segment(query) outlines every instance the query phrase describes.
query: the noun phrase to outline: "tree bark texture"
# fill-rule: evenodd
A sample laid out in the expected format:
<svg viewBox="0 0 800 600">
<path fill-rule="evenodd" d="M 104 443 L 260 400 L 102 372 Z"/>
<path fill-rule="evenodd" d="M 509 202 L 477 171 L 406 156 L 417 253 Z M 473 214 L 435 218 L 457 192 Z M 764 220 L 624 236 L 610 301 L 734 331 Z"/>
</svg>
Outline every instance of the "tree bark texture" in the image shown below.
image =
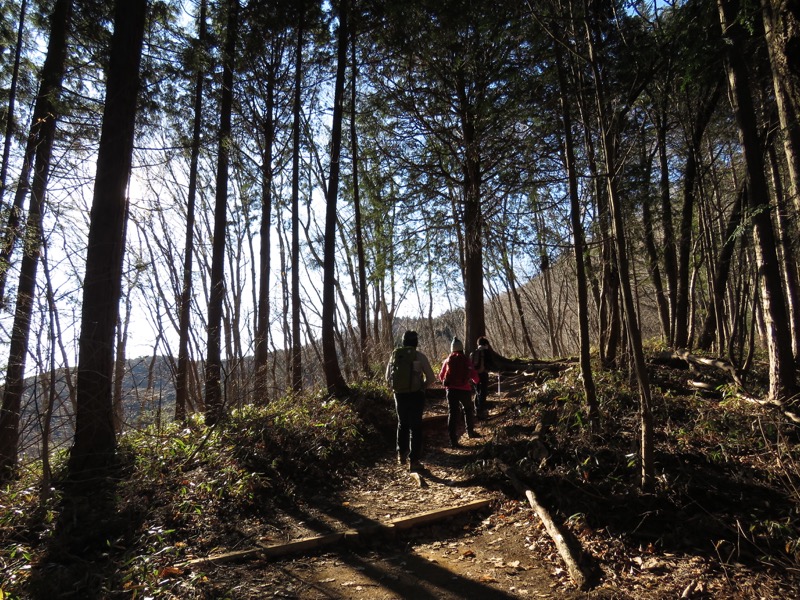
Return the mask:
<svg viewBox="0 0 800 600">
<path fill-rule="evenodd" d="M 302 55 L 304 27 L 301 14 L 301 21 L 298 28 L 296 50 L 292 137 L 293 143 L 292 170 L 291 241 L 290 255 L 291 297 L 291 333 L 290 368 L 291 388 L 296 394 L 303 389 L 301 333 L 301 308 L 299 270 L 300 266 L 299 247 L 299 194 L 301 103 L 301 90 L 303 66 Z"/>
<path fill-rule="evenodd" d="M 113 420 L 112 385 L 114 362 L 114 334 L 118 319 L 128 204 L 126 189 L 131 171 L 135 121 L 140 80 L 140 69 L 147 0 L 120 0 L 116 4 L 104 113 L 97 162 L 97 171 L 91 212 L 83 296 L 77 380 L 77 407 L 75 436 L 69 460 L 69 471 L 73 479 L 83 479 L 101 474 L 113 464 L 116 442 Z"/>
<path fill-rule="evenodd" d="M 800 11 L 795 0 L 761 0 L 764 28 L 772 71 L 776 105 L 777 105 L 791 185 L 789 194 L 796 211 L 800 212 L 800 121 L 800 44 Z"/>
<path fill-rule="evenodd" d="M 223 416 L 224 404 L 221 376 L 222 362 L 221 353 L 222 321 L 225 290 L 224 271 L 225 251 L 227 228 L 227 210 L 231 133 L 231 118 L 233 99 L 234 71 L 234 60 L 237 36 L 239 4 L 238 0 L 230 0 L 227 4 L 228 13 L 227 18 L 225 44 L 223 55 L 223 73 L 221 94 L 214 218 L 214 225 L 211 268 L 209 288 L 207 349 L 205 372 L 205 414 L 207 424 L 213 424 Z"/>
<path fill-rule="evenodd" d="M 34 115 L 39 117 L 32 122 L 31 138 L 36 140 L 35 163 L 25 235 L 26 242 L 23 253 L 13 326 L 10 339 L 8 364 L 0 414 L 0 481 L 14 474 L 17 465 L 21 406 L 24 385 L 25 371 L 40 252 L 43 242 L 42 232 L 44 203 L 51 164 L 51 158 L 56 129 L 56 106 L 61 95 L 67 48 L 67 39 L 72 19 L 72 0 L 59 0 L 54 7 L 47 55 L 42 74 L 42 82 L 35 106 Z"/>
<path fill-rule="evenodd" d="M 753 226 L 754 243 L 758 270 L 769 363 L 770 399 L 780 405 L 796 394 L 797 390 L 788 319 L 776 247 L 777 243 L 770 214 L 770 198 L 749 78 L 742 51 L 743 27 L 737 20 L 738 3 L 731 0 L 717 0 L 723 36 L 728 43 L 726 65 L 731 102 L 738 126 L 746 168 L 748 187 L 748 206 Z"/>
<path fill-rule="evenodd" d="M 336 211 L 339 182 L 345 77 L 348 53 L 348 22 L 349 0 L 340 0 L 336 80 L 335 82 L 331 140 L 330 180 L 327 191 L 325 226 L 321 328 L 323 359 L 323 367 L 328 393 L 337 396 L 343 396 L 347 391 L 347 386 L 340 368 L 336 347 L 335 335 L 336 241 L 337 215 Z"/>
<path fill-rule="evenodd" d="M 198 174 L 198 164 L 200 151 L 204 89 L 204 69 L 198 63 L 195 80 L 192 139 L 191 143 L 186 215 L 186 225 L 181 295 L 179 306 L 179 341 L 176 380 L 175 419 L 180 422 L 185 421 L 187 414 L 188 381 L 189 369 L 189 345 L 191 314 L 192 287 L 192 275 L 194 252 L 194 232 Z M 198 42 L 201 50 L 205 50 L 207 34 L 206 18 L 207 5 L 206 0 L 201 0 L 198 27 Z"/>
</svg>

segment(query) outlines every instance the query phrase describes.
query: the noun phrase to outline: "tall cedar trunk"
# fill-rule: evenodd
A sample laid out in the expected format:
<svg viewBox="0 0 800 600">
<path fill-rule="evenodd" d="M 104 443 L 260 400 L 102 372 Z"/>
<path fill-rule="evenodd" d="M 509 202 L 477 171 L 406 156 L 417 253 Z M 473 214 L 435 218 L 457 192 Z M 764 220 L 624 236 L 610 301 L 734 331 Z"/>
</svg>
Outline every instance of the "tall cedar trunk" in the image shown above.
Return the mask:
<svg viewBox="0 0 800 600">
<path fill-rule="evenodd" d="M 220 108 L 220 124 L 218 136 L 218 148 L 212 257 L 209 287 L 207 351 L 205 373 L 205 407 L 206 423 L 213 424 L 223 416 L 223 396 L 221 386 L 221 338 L 223 307 L 225 291 L 224 268 L 227 227 L 227 210 L 229 167 L 231 135 L 231 116 L 233 100 L 234 62 L 238 24 L 239 0 L 229 0 L 223 61 L 223 75 Z"/>
<path fill-rule="evenodd" d="M 57 312 L 51 276 L 47 256 L 47 249 L 44 245 L 42 255 L 43 274 L 45 279 L 47 304 L 49 310 L 48 321 L 48 334 L 52 341 L 50 347 L 47 403 L 45 408 L 43 418 L 41 447 L 42 467 L 42 489 L 48 489 L 51 481 L 50 442 L 55 404 L 58 396 L 57 389 L 57 381 L 66 380 L 71 400 L 74 399 L 73 390 L 70 384 L 71 376 L 67 361 L 64 361 L 65 368 L 56 369 L 56 349 L 61 343 L 60 327 L 58 323 Z M 61 349 L 63 353 L 63 344 Z"/>
<path fill-rule="evenodd" d="M 0 309 L 7 307 L 5 290 L 13 252 L 15 248 L 24 203 L 28 192 L 31 167 L 36 150 L 39 125 L 46 115 L 34 113 L 21 167 L 14 200 L 9 210 L 7 223 L 0 246 Z M 4 200 L 10 151 L 15 128 L 15 115 L 16 93 L 21 55 L 27 2 L 23 0 L 20 7 L 20 14 L 11 84 L 8 92 L 9 96 L 2 163 L 0 170 L 0 214 L 3 214 Z M 38 97 L 42 97 L 41 89 Z"/>
<path fill-rule="evenodd" d="M 703 327 L 696 346 L 701 350 L 709 350 L 714 341 L 715 335 L 719 332 L 718 338 L 722 340 L 722 324 L 724 305 L 724 300 L 727 290 L 727 285 L 736 239 L 735 234 L 741 223 L 742 209 L 745 203 L 746 187 L 742 186 L 737 194 L 724 234 L 724 241 L 717 260 L 716 270 L 711 291 L 712 297 Z M 723 348 L 722 344 L 718 344 L 718 352 L 722 352 Z"/>
<path fill-rule="evenodd" d="M 114 334 L 118 318 L 127 213 L 126 190 L 131 170 L 135 120 L 140 80 L 140 69 L 147 0 L 126 0 L 116 2 L 103 120 L 97 160 L 97 169 L 89 230 L 83 297 L 77 380 L 77 405 L 75 434 L 69 462 L 70 475 L 77 480 L 100 474 L 113 464 L 116 442 L 113 420 L 112 391 Z"/>
<path fill-rule="evenodd" d="M 664 293 L 663 284 L 659 264 L 658 252 L 655 240 L 652 214 L 650 204 L 650 198 L 648 194 L 643 200 L 642 205 L 642 214 L 645 249 L 647 253 L 650 279 L 652 282 L 656 298 L 657 308 L 664 341 L 669 340 L 670 332 L 670 326 L 669 307 L 667 299 Z"/>
<path fill-rule="evenodd" d="M 761 299 L 769 361 L 770 399 L 781 405 L 796 394 L 797 389 L 789 325 L 776 247 L 776 241 L 770 213 L 770 200 L 756 118 L 742 47 L 744 29 L 737 19 L 737 3 L 730 0 L 718 0 L 719 15 L 723 35 L 728 43 L 726 64 L 731 101 L 737 121 L 746 168 L 748 185 L 748 204 L 753 224 L 754 243 L 760 283 Z"/>
<path fill-rule="evenodd" d="M 123 430 L 124 415 L 123 390 L 126 362 L 126 349 L 132 306 L 130 299 L 130 294 L 125 299 L 125 305 L 124 318 L 121 324 L 117 327 L 113 391 L 112 401 L 114 417 L 114 427 L 117 434 L 121 434 Z"/>
<path fill-rule="evenodd" d="M 293 144 L 292 167 L 291 247 L 290 252 L 291 292 L 291 338 L 290 361 L 291 387 L 294 392 L 300 392 L 303 387 L 302 364 L 301 327 L 301 313 L 299 271 L 300 264 L 299 255 L 299 172 L 301 101 L 301 89 L 303 64 L 302 59 L 303 35 L 304 31 L 303 16 L 302 16 L 297 35 L 292 135 Z"/>
<path fill-rule="evenodd" d="M 56 106 L 61 95 L 65 66 L 68 33 L 70 28 L 72 13 L 72 0 L 59 0 L 53 10 L 47 56 L 42 72 L 42 80 L 34 114 L 41 116 L 41 121 L 35 118 L 30 136 L 37 139 L 34 175 L 26 226 L 26 242 L 23 253 L 14 319 L 9 348 L 9 357 L 0 415 L 0 481 L 14 475 L 17 466 L 21 403 L 24 387 L 25 370 L 40 251 L 43 243 L 42 224 L 45 197 L 50 169 L 52 150 L 56 129 Z"/>
<path fill-rule="evenodd" d="M 592 373 L 589 322 L 588 288 L 584 262 L 584 233 L 581 218 L 581 211 L 572 132 L 572 123 L 568 97 L 568 89 L 566 76 L 563 66 L 562 50 L 557 42 L 555 48 L 559 87 L 559 99 L 564 137 L 564 158 L 569 187 L 570 207 L 570 215 L 576 264 L 576 279 L 578 302 L 578 313 L 580 342 L 580 363 L 582 379 L 590 423 L 594 432 L 598 431 L 600 418 L 595 385 Z"/>
<path fill-rule="evenodd" d="M 465 152 L 464 162 L 462 166 L 464 210 L 464 262 L 463 267 L 465 291 L 465 350 L 469 351 L 477 338 L 485 333 L 483 262 L 482 254 L 481 191 L 482 177 L 480 159 L 480 152 L 475 136 L 475 128 L 473 108 L 469 103 L 464 85 L 460 85 L 458 90 L 460 111 L 460 122 Z"/>
<path fill-rule="evenodd" d="M 180 422 L 185 421 L 187 414 L 188 379 L 189 371 L 189 344 L 191 313 L 195 213 L 202 120 L 204 69 L 201 61 L 196 66 L 192 140 L 190 154 L 190 168 L 188 185 L 186 227 L 184 247 L 183 276 L 179 309 L 179 337 L 178 362 L 176 378 L 175 419 Z M 198 27 L 198 42 L 201 52 L 205 51 L 207 34 L 206 17 L 206 0 L 201 0 Z"/>
<path fill-rule="evenodd" d="M 784 150 L 786 156 L 791 185 L 790 194 L 796 211 L 800 212 L 800 120 L 800 61 L 797 50 L 800 45 L 800 15 L 794 0 L 761 0 L 765 33 L 772 72 L 775 96 L 783 136 Z"/>
<path fill-rule="evenodd" d="M 620 338 L 621 326 L 619 310 L 619 281 L 610 218 L 607 190 L 602 186 L 592 135 L 587 125 L 584 137 L 587 145 L 587 157 L 594 184 L 594 194 L 597 202 L 598 222 L 601 240 L 601 264 L 602 264 L 599 314 L 600 336 L 599 344 L 601 362 L 605 368 L 614 368 L 617 363 L 617 354 Z"/>
<path fill-rule="evenodd" d="M 503 240 L 500 245 L 499 250 L 508 292 L 507 294 L 513 301 L 525 345 L 529 354 L 533 359 L 537 359 L 537 354 L 529 330 L 526 320 L 520 292 L 516 282 L 516 278 L 514 274 L 514 268 L 510 261 L 508 249 L 509 245 Z"/>
<path fill-rule="evenodd" d="M 544 220 L 540 211 L 536 216 L 537 224 L 537 237 L 540 260 L 540 270 L 544 292 L 545 302 L 546 323 L 551 357 L 555 357 L 560 354 L 560 350 L 556 330 L 556 322 L 554 308 L 554 300 L 552 290 L 552 278 L 550 270 L 549 256 L 546 247 L 544 243 L 543 234 L 545 227 Z"/>
<path fill-rule="evenodd" d="M 367 345 L 368 337 L 368 297 L 365 253 L 362 226 L 359 178 L 359 155 L 356 123 L 357 107 L 357 86 L 358 68 L 356 54 L 356 36 L 351 26 L 351 111 L 350 128 L 353 187 L 354 221 L 356 244 L 358 279 L 358 299 L 357 314 L 359 333 L 359 350 L 362 372 L 368 376 L 371 374 Z M 429 303 L 429 310 L 433 305 Z"/>
<path fill-rule="evenodd" d="M 269 292 L 270 288 L 269 275 L 271 256 L 271 228 L 273 148 L 275 130 L 273 113 L 274 108 L 275 75 L 276 65 L 270 64 L 267 76 L 267 94 L 264 121 L 264 145 L 262 153 L 262 211 L 260 229 L 260 252 L 257 326 L 254 359 L 256 376 L 258 380 L 257 389 L 262 390 L 262 394 L 266 394 L 266 386 L 261 385 L 266 375 L 270 305 Z M 260 400 L 266 402 L 266 396 Z"/>
<path fill-rule="evenodd" d="M 591 254 L 587 252 L 585 258 L 592 282 L 593 292 L 598 317 L 599 339 L 599 352 L 601 364 L 605 367 L 615 366 L 619 327 L 618 312 L 612 308 L 616 306 L 617 289 L 614 265 L 613 247 L 609 230 L 607 202 L 600 179 L 594 142 L 591 129 L 589 113 L 586 103 L 589 95 L 585 88 L 584 73 L 572 61 L 572 55 L 567 55 L 570 59 L 570 70 L 574 75 L 578 87 L 576 98 L 583 125 L 583 138 L 587 163 L 592 183 L 593 194 L 596 201 L 597 219 L 601 243 L 600 278 L 595 275 L 591 266 Z M 577 40 L 578 32 L 573 30 L 572 34 Z"/>
<path fill-rule="evenodd" d="M 330 174 L 330 179 L 327 191 L 324 248 L 321 329 L 323 360 L 323 368 L 328 392 L 338 397 L 344 395 L 348 388 L 341 371 L 337 355 L 335 336 L 336 240 L 337 215 L 336 210 L 339 183 L 345 74 L 348 54 L 348 22 L 349 0 L 340 0 L 337 60 L 337 69 L 334 93 L 334 106 L 332 120 Z"/>
<path fill-rule="evenodd" d="M 662 107 L 662 111 L 657 126 L 657 137 L 660 173 L 661 222 L 663 230 L 664 264 L 665 277 L 667 282 L 667 296 L 669 301 L 670 323 L 668 338 L 668 343 L 673 346 L 675 337 L 676 313 L 678 286 L 678 264 L 675 240 L 672 209 L 672 203 L 670 195 L 670 178 L 668 162 L 668 153 L 666 141 L 667 125 L 666 107 Z"/>
<path fill-rule="evenodd" d="M 55 103 L 49 100 L 49 91 L 44 87 L 48 85 L 44 78 L 47 67 L 43 65 L 42 81 L 31 119 L 31 124 L 24 151 L 23 158 L 13 202 L 8 212 L 7 222 L 0 245 L 0 308 L 5 308 L 7 301 L 5 295 L 5 290 L 13 254 L 16 246 L 23 213 L 23 207 L 30 188 L 30 180 L 31 172 L 38 146 L 40 142 L 39 136 L 44 124 L 54 112 L 45 112 L 55 110 Z M 12 140 L 8 135 L 13 129 L 13 104 L 14 94 L 9 97 L 9 119 L 6 130 L 7 135 L 5 144 L 9 146 Z M 2 188 L 5 191 L 5 175 L 3 175 Z M 23 32 L 23 23 L 20 23 L 19 33 Z M 49 44 L 52 44 L 52 34 Z M 15 64 L 15 70 L 19 67 Z M 56 10 L 54 6 L 54 16 Z"/>
<path fill-rule="evenodd" d="M 796 365 L 800 366 L 800 293 L 798 289 L 797 264 L 791 235 L 792 224 L 788 215 L 789 207 L 784 194 L 775 146 L 771 139 L 767 149 L 777 205 L 776 223 L 778 235 L 782 270 L 785 286 L 793 356 Z"/>
<path fill-rule="evenodd" d="M 22 0 L 20 4 L 20 13 L 15 47 L 11 81 L 8 92 L 8 102 L 6 111 L 6 123 L 2 159 L 0 166 L 0 213 L 3 212 L 5 192 L 7 181 L 7 174 L 12 140 L 15 130 L 15 114 L 16 95 L 21 57 L 27 7 L 27 0 Z"/>
<path fill-rule="evenodd" d="M 640 389 L 640 453 L 641 487 L 646 490 L 653 487 L 655 473 L 654 468 L 653 429 L 650 387 L 630 275 L 630 268 L 627 253 L 625 230 L 621 202 L 617 185 L 617 176 L 618 170 L 616 145 L 621 114 L 607 115 L 603 81 L 590 27 L 587 21 L 586 32 L 590 65 L 594 76 L 597 111 L 606 170 L 608 198 L 614 237 L 620 287 L 623 302 L 627 335 L 633 357 L 635 375 Z"/>
<path fill-rule="evenodd" d="M 683 202 L 678 243 L 678 285 L 675 309 L 675 325 L 673 345 L 678 348 L 687 348 L 690 342 L 689 319 L 691 297 L 689 291 L 690 258 L 692 243 L 692 227 L 694 216 L 695 190 L 703 136 L 718 101 L 721 86 L 717 85 L 712 93 L 704 97 L 700 108 L 691 129 L 691 134 L 688 146 L 683 185 Z"/>
<path fill-rule="evenodd" d="M 657 311 L 664 341 L 669 340 L 670 325 L 668 301 L 664 293 L 663 282 L 659 262 L 659 255 L 655 239 L 655 232 L 653 220 L 652 205 L 653 199 L 650 193 L 651 176 L 653 163 L 654 153 L 649 150 L 645 135 L 646 127 L 640 129 L 641 139 L 640 143 L 642 156 L 641 161 L 646 179 L 644 188 L 646 191 L 642 199 L 642 220 L 645 251 L 647 255 L 648 273 L 653 286 L 656 302 Z"/>
</svg>

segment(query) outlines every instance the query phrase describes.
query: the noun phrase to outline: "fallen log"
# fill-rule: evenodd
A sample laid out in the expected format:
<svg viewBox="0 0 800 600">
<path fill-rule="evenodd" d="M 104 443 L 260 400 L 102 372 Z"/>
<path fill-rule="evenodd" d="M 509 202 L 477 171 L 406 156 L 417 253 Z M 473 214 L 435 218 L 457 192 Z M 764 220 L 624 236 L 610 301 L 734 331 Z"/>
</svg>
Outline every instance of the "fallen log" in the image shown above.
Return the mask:
<svg viewBox="0 0 800 600">
<path fill-rule="evenodd" d="M 558 551 L 575 586 L 580 590 L 584 591 L 590 588 L 592 584 L 591 567 L 589 563 L 589 557 L 582 549 L 577 539 L 566 529 L 557 524 L 548 511 L 539 501 L 534 491 L 523 485 L 511 467 L 503 463 L 499 463 L 500 470 L 508 477 L 515 489 L 524 494 L 555 544 Z"/>
<path fill-rule="evenodd" d="M 660 364 L 676 368 L 709 367 L 716 371 L 720 371 L 729 377 L 731 381 L 741 388 L 743 383 L 735 367 L 729 362 L 720 358 L 708 358 L 699 356 L 692 354 L 687 351 L 677 350 L 679 351 L 665 351 L 657 353 L 652 357 L 650 362 L 654 364 Z"/>
<path fill-rule="evenodd" d="M 722 395 L 718 388 L 718 385 L 703 381 L 689 379 L 686 384 L 691 388 L 703 393 L 704 395 L 716 398 L 720 398 Z"/>
</svg>

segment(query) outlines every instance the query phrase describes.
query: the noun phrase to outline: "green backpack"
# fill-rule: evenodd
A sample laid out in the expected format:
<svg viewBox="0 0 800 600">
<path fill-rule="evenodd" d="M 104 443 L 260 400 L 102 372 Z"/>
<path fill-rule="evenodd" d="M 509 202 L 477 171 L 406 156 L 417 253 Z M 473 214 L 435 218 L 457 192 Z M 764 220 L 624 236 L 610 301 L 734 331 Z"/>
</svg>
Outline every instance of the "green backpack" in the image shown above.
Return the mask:
<svg viewBox="0 0 800 600">
<path fill-rule="evenodd" d="M 409 346 L 402 346 L 394 349 L 392 359 L 391 383 L 394 391 L 401 393 L 414 391 L 414 371 L 413 364 L 416 359 L 417 351 L 415 347 Z"/>
</svg>

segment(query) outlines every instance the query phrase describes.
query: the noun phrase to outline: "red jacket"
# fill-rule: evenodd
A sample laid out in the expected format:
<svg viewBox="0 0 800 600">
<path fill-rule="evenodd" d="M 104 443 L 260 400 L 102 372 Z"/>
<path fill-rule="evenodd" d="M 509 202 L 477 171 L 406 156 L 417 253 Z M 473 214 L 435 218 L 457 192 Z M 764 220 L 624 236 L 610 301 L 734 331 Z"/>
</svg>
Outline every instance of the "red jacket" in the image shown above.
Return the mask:
<svg viewBox="0 0 800 600">
<path fill-rule="evenodd" d="M 466 357 L 468 370 L 469 371 L 467 383 L 460 385 L 456 385 L 444 386 L 448 389 L 464 390 L 471 391 L 472 388 L 470 383 L 478 384 L 480 380 L 477 371 L 476 371 L 472 362 L 468 357 Z M 439 376 L 439 380 L 444 383 L 449 373 L 449 362 L 452 354 L 443 362 Z M 458 353 L 463 355 L 463 352 Z"/>
</svg>

